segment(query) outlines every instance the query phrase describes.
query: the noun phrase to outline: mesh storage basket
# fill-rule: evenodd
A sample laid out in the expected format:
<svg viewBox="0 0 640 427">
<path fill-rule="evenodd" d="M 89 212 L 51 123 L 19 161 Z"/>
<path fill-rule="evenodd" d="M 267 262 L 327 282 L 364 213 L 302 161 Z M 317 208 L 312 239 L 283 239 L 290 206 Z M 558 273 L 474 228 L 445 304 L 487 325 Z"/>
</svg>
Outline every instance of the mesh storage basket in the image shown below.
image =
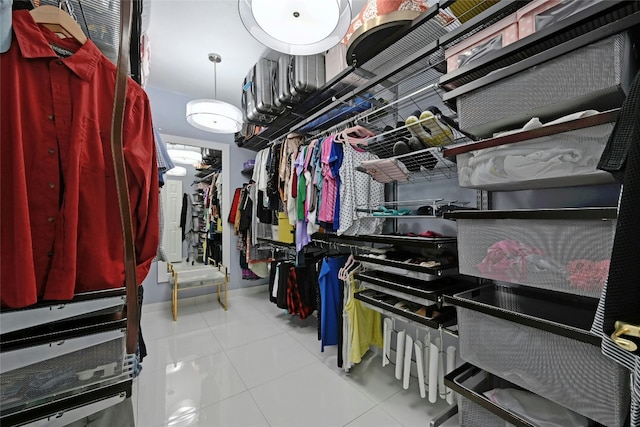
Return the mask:
<svg viewBox="0 0 640 427">
<path fill-rule="evenodd" d="M 621 87 L 625 87 L 633 73 L 630 63 L 631 44 L 625 32 L 621 33 L 559 56 L 553 59 L 504 78 L 489 83 L 474 90 L 465 92 L 456 98 L 460 129 L 479 136 L 489 136 L 496 131 L 516 128 L 527 122 L 531 117 L 556 118 L 565 114 L 590 108 L 602 111 L 620 106 L 625 97 Z"/>
<path fill-rule="evenodd" d="M 506 421 L 481 406 L 458 394 L 458 407 L 460 427 L 494 427 L 505 426 L 507 425 Z"/>
<path fill-rule="evenodd" d="M 599 296 L 607 276 L 615 229 L 615 220 L 586 219 L 457 219 L 459 270 L 461 274 L 593 297 Z"/>
<path fill-rule="evenodd" d="M 106 384 L 121 377 L 130 375 L 131 367 L 127 365 L 125 357 L 125 339 L 123 333 L 121 337 L 96 344 L 54 357 L 42 360 L 12 370 L 4 371 L 0 377 L 0 407 L 3 413 L 14 412 L 24 405 L 34 405 L 55 397 L 61 397 L 74 394 L 98 384 Z M 25 351 L 40 351 L 46 353 L 46 350 L 29 348 Z M 9 366 L 3 361 L 3 370 Z M 68 341 L 69 345 L 73 345 L 73 339 Z M 3 353 L 3 357 L 12 355 L 8 353 Z M 15 354 L 19 356 L 20 349 Z M 55 351 L 57 346 L 52 346 Z"/>
<path fill-rule="evenodd" d="M 597 165 L 613 128 L 613 122 L 600 125 L 490 148 L 471 151 L 457 155 L 457 164 L 459 184 L 462 187 L 493 191 L 559 187 L 611 183 L 613 179 L 611 174 L 597 169 Z"/>
<path fill-rule="evenodd" d="M 457 313 L 460 341 L 460 355 L 462 359 L 493 374 L 609 427 L 623 426 L 629 408 L 630 396 L 628 371 L 613 361 L 602 355 L 600 347 L 457 306 Z"/>
</svg>

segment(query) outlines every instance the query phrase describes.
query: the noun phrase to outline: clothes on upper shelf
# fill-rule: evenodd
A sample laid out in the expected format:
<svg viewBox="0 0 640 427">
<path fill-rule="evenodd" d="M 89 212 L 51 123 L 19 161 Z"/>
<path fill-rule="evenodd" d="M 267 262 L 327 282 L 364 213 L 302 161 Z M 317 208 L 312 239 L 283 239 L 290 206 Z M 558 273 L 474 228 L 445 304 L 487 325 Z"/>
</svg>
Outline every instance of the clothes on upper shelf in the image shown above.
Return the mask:
<svg viewBox="0 0 640 427">
<path fill-rule="evenodd" d="M 479 272 L 492 279 L 502 281 L 520 283 L 526 283 L 533 280 L 536 274 L 557 275 L 559 281 L 566 281 L 573 287 L 585 290 L 602 288 L 606 279 L 609 268 L 609 260 L 598 260 L 576 259 L 566 261 L 553 259 L 540 249 L 516 240 L 502 240 L 490 246 L 485 257 L 477 266 Z"/>
<path fill-rule="evenodd" d="M 2 306 L 23 307 L 36 303 L 38 299 L 69 300 L 76 293 L 124 286 L 124 247 L 110 144 L 110 136 L 116 68 L 89 39 L 83 46 L 71 38 L 61 39 L 48 29 L 35 23 L 28 10 L 13 11 L 14 40 L 0 62 L 2 93 L 0 104 L 1 177 L 0 190 L 3 196 L 1 215 L 2 254 L 0 288 Z M 159 231 L 158 198 L 158 171 L 149 100 L 138 84 L 129 79 L 125 109 L 123 138 L 137 262 L 137 282 L 142 283 L 157 252 Z M 50 44 L 75 52 L 67 57 L 57 57 Z"/>
</svg>

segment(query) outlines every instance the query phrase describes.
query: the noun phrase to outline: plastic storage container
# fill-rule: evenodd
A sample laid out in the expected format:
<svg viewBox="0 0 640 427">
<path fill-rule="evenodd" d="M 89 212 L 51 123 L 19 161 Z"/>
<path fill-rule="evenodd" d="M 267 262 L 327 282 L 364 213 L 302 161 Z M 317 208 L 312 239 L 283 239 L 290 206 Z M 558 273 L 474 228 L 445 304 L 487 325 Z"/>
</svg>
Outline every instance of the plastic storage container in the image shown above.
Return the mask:
<svg viewBox="0 0 640 427">
<path fill-rule="evenodd" d="M 458 244 L 459 270 L 462 274 L 598 298 L 607 276 L 615 229 L 615 209 L 584 208 L 580 209 L 518 210 L 510 211 L 461 211 L 445 214 L 445 218 L 456 219 L 458 227 Z"/>
<path fill-rule="evenodd" d="M 536 16 L 561 3 L 561 0 L 534 0 L 516 12 L 516 16 L 518 27 L 518 40 L 532 34 L 536 31 Z"/>
<path fill-rule="evenodd" d="M 603 0 L 582 0 L 578 1 L 570 0 L 536 0 L 519 10 L 517 12 L 519 39 L 526 37 L 561 20 L 588 8 Z"/>
<path fill-rule="evenodd" d="M 450 72 L 459 68 L 471 61 L 517 41 L 518 39 L 518 25 L 516 15 L 512 14 L 496 23 L 446 50 L 445 51 L 445 57 L 447 61 L 447 71 Z"/>
</svg>

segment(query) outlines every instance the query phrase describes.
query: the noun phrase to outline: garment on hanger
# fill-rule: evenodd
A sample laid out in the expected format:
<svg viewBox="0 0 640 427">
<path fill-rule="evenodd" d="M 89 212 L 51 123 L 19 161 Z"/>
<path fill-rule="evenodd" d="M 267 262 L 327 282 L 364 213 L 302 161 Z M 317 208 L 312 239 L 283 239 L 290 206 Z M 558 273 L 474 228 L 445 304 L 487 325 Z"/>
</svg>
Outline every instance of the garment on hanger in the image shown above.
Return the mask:
<svg viewBox="0 0 640 427">
<path fill-rule="evenodd" d="M 280 160 L 279 172 L 278 176 L 280 181 L 279 184 L 282 202 L 286 204 L 289 194 L 287 190 L 290 188 L 291 170 L 291 163 L 290 159 L 291 155 L 295 154 L 299 145 L 303 142 L 304 138 L 302 136 L 295 134 L 289 134 L 281 145 Z"/>
<path fill-rule="evenodd" d="M 289 222 L 290 225 L 295 226 L 297 222 L 297 206 L 298 176 L 296 172 L 295 164 L 297 157 L 297 151 L 289 156 L 289 163 L 290 165 L 289 170 L 290 176 L 288 182 L 288 187 L 285 191 L 287 198 L 285 203 L 286 207 L 286 211 Z"/>
<path fill-rule="evenodd" d="M 351 272 L 348 281 L 349 285 L 347 288 L 349 292 L 346 297 L 345 308 L 349 321 L 350 330 L 349 335 L 350 348 L 349 359 L 350 364 L 355 364 L 360 363 L 362 358 L 372 345 L 382 348 L 383 344 L 381 324 L 382 325 L 381 317 L 380 313 L 365 306 L 361 301 L 354 298 L 356 292 L 356 280 Z"/>
<path fill-rule="evenodd" d="M 235 222 L 237 212 L 238 208 L 238 204 L 240 203 L 242 188 L 237 188 L 234 190 L 234 194 L 231 206 L 228 217 L 227 222 L 234 224 Z"/>
<path fill-rule="evenodd" d="M 337 345 L 339 341 L 339 323 L 342 316 L 342 308 L 340 304 L 340 287 L 342 286 L 338 278 L 338 272 L 347 260 L 347 256 L 341 256 L 337 257 L 324 257 L 318 279 L 321 303 L 321 351 L 324 351 L 324 347 L 330 345 Z"/>
<path fill-rule="evenodd" d="M 12 8 L 13 0 L 0 0 L 0 53 L 6 52 L 9 48 L 11 44 L 12 34 Z"/>
<path fill-rule="evenodd" d="M 602 292 L 592 331 L 602 337 L 603 353 L 632 372 L 631 426 L 640 425 L 640 350 L 633 352 L 621 348 L 611 340 L 611 335 L 614 331 L 616 320 L 640 326 L 640 285 L 637 278 L 640 273 L 640 254 L 637 249 L 637 240 L 640 236 L 640 224 L 637 219 L 637 207 L 640 200 L 640 124 L 638 120 L 640 116 L 640 73 L 638 73 L 632 84 L 600 162 L 598 168 L 611 172 L 618 180 L 622 180 L 623 186 L 618 208 L 617 222 L 608 279 Z M 625 336 L 623 338 L 633 341 L 633 337 Z M 640 344 L 639 340 L 635 337 L 635 343 Z"/>
<path fill-rule="evenodd" d="M 13 11 L 14 41 L 0 62 L 0 79 L 2 90 L 0 105 L 1 176 L 0 191 L 3 196 L 1 211 L 2 256 L 0 292 L 2 305 L 21 307 L 33 304 L 40 298 L 51 300 L 69 300 L 75 293 L 123 286 L 124 268 L 124 247 L 110 144 L 110 136 L 116 69 L 90 40 L 82 44 L 72 38 L 60 38 L 47 29 L 36 24 L 27 10 Z M 158 195 L 158 172 L 149 101 L 141 87 L 130 79 L 127 89 L 123 137 L 137 260 L 137 277 L 139 284 L 145 278 L 157 253 L 159 232 Z M 73 53 L 67 57 L 58 57 L 50 44 Z"/>
<path fill-rule="evenodd" d="M 364 161 L 378 159 L 375 154 L 367 152 L 359 152 L 351 144 L 343 144 L 343 150 L 344 156 L 342 165 L 339 172 L 341 180 L 340 217 L 337 235 L 380 234 L 384 223 L 384 219 L 368 217 L 366 212 L 358 212 L 358 208 L 384 205 L 384 184 L 373 180 L 369 175 L 357 171 L 356 167 Z"/>
<path fill-rule="evenodd" d="M 156 128 L 153 128 L 155 146 L 156 148 L 156 155 L 159 173 L 164 173 L 176 167 L 171 159 L 167 151 L 166 146 Z"/>
<path fill-rule="evenodd" d="M 269 204 L 269 209 L 273 211 L 279 211 L 281 202 L 279 187 L 279 169 L 281 149 L 282 144 L 280 143 L 271 145 L 270 150 L 269 159 L 267 167 L 267 176 L 268 180 L 267 185 L 267 193 Z"/>
<path fill-rule="evenodd" d="M 318 217 L 318 221 L 326 224 L 325 228 L 332 231 L 339 228 L 340 184 L 340 177 L 339 172 L 343 159 L 343 153 L 342 144 L 335 144 L 333 141 L 333 136 L 330 136 L 323 141 L 321 157 L 322 171 L 322 189 L 320 207 Z"/>
</svg>

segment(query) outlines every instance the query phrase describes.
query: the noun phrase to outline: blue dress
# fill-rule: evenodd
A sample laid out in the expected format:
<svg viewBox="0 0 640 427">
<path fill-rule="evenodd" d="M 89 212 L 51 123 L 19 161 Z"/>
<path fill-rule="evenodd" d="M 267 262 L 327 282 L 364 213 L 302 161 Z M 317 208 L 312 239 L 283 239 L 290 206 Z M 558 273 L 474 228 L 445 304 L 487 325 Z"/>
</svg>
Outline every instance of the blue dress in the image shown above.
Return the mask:
<svg viewBox="0 0 640 427">
<path fill-rule="evenodd" d="M 339 257 L 326 257 L 322 263 L 318 279 L 319 288 L 321 300 L 321 351 L 324 351 L 324 345 L 337 345 L 339 341 L 339 321 L 342 317 L 342 311 L 340 295 L 340 290 L 341 284 L 338 278 L 338 270 L 346 264 L 347 256 L 341 256 Z"/>
</svg>

